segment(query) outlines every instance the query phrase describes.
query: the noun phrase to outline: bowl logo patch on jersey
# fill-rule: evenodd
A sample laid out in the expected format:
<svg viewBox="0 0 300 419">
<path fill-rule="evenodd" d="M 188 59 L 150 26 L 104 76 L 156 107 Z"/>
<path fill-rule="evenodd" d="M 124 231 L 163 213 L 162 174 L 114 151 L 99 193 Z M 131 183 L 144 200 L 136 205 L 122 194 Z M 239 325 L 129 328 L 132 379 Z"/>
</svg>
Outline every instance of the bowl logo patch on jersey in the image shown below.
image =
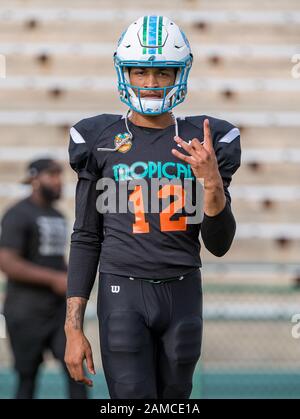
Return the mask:
<svg viewBox="0 0 300 419">
<path fill-rule="evenodd" d="M 132 146 L 132 142 L 128 133 L 120 133 L 116 135 L 114 139 L 114 143 L 116 147 L 120 146 L 117 151 L 124 153 L 128 152 L 131 148 Z M 119 144 L 123 144 L 121 145 Z"/>
</svg>

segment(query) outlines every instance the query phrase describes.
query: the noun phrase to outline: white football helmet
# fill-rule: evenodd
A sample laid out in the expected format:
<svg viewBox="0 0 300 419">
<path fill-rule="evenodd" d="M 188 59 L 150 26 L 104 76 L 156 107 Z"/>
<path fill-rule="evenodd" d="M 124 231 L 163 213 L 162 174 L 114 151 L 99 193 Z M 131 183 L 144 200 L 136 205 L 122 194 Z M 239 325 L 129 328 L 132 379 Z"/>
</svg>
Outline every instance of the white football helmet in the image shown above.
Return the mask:
<svg viewBox="0 0 300 419">
<path fill-rule="evenodd" d="M 121 101 L 135 111 L 144 114 L 157 115 L 169 111 L 183 101 L 187 93 L 187 79 L 192 65 L 193 57 L 188 40 L 182 30 L 172 21 L 168 18 L 163 16 L 143 16 L 131 24 L 123 33 L 119 39 L 117 49 L 114 54 L 114 63 L 118 77 L 118 88 Z M 176 79 L 174 85 L 161 88 L 146 88 L 131 85 L 128 70 L 129 67 L 172 67 L 177 68 Z M 141 98 L 141 91 L 151 90 L 152 91 L 159 90 L 163 92 L 162 98 L 157 99 Z"/>
</svg>

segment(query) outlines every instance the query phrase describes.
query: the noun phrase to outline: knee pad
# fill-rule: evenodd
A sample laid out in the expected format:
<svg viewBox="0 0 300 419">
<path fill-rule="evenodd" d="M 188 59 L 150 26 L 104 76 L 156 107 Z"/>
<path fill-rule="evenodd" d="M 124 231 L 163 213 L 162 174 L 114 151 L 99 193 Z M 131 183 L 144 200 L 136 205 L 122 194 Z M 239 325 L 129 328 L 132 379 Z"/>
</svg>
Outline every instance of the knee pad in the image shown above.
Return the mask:
<svg viewBox="0 0 300 419">
<path fill-rule="evenodd" d="M 106 318 L 107 324 L 106 332 L 107 334 L 107 346 L 110 352 L 118 352 L 133 353 L 141 351 L 142 347 L 148 343 L 149 343 L 146 327 L 143 317 L 137 312 L 133 311 L 114 311 Z"/>
<path fill-rule="evenodd" d="M 172 332 L 172 336 L 169 349 L 171 352 L 171 358 L 176 362 L 180 364 L 192 363 L 197 362 L 201 354 L 202 334 L 202 318 L 194 316 L 192 317 L 187 317 L 180 320 L 175 327 Z"/>
<path fill-rule="evenodd" d="M 150 363 L 152 347 L 150 339 L 150 333 L 144 321 L 144 319 L 137 311 L 114 311 L 109 314 L 105 320 L 105 325 L 102 330 L 104 347 L 102 349 L 102 361 L 104 370 L 108 380 L 112 380 L 116 385 L 125 389 L 130 393 L 136 390 L 135 384 L 140 383 L 146 380 L 151 371 L 151 367 Z"/>
</svg>

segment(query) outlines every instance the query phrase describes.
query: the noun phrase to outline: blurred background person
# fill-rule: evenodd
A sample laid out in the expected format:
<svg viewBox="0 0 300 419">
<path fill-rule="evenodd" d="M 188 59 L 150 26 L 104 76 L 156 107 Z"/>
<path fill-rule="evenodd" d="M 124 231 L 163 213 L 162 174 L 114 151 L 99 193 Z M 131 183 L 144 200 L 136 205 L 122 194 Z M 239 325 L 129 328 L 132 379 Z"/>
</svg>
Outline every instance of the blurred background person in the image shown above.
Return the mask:
<svg viewBox="0 0 300 419">
<path fill-rule="evenodd" d="M 26 177 L 22 183 L 31 184 L 32 189 L 31 194 L 10 207 L 3 216 L 1 228 L 0 247 L 0 267 L 8 279 L 4 307 L 4 313 L 14 359 L 14 364 L 18 379 L 15 397 L 21 399 L 29 399 L 34 397 L 36 379 L 39 367 L 43 360 L 43 354 L 46 349 L 50 350 L 55 358 L 61 362 L 66 373 L 69 387 L 69 398 L 86 398 L 86 389 L 69 378 L 63 362 L 65 343 L 65 337 L 63 328 L 65 311 L 66 273 L 65 251 L 67 230 L 66 220 L 62 213 L 55 208 L 53 204 L 60 199 L 62 191 L 62 167 L 57 161 L 47 158 L 42 158 L 31 162 L 28 167 Z"/>
</svg>

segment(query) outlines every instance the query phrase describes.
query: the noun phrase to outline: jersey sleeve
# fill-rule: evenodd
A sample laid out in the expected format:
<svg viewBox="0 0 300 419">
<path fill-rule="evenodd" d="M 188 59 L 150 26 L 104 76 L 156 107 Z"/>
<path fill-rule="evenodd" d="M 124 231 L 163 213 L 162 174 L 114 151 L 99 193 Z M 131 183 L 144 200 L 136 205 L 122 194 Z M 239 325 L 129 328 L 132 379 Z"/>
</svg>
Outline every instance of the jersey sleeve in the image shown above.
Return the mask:
<svg viewBox="0 0 300 419">
<path fill-rule="evenodd" d="M 215 216 L 209 216 L 205 214 L 201 226 L 201 234 L 205 247 L 213 254 L 219 257 L 224 255 L 230 248 L 234 238 L 236 230 L 236 222 L 231 209 L 231 196 L 228 188 L 232 180 L 232 176 L 236 172 L 240 165 L 241 159 L 240 133 L 238 128 L 226 121 L 214 119 L 210 122 L 216 156 L 218 161 L 219 171 L 222 178 L 226 203 L 224 208 L 220 213 Z"/>
<path fill-rule="evenodd" d="M 27 239 L 28 235 L 28 230 L 29 226 L 23 214 L 15 208 L 10 208 L 4 215 L 2 218 L 1 223 L 0 248 L 8 248 L 16 250 L 21 254 L 24 252 Z"/>
<path fill-rule="evenodd" d="M 99 172 L 96 159 L 93 153 L 93 146 L 94 144 L 93 133 L 91 129 L 89 130 L 86 120 L 82 120 L 75 125 L 70 129 L 70 138 L 68 151 L 69 153 L 69 162 L 71 167 L 77 173 L 79 180 L 80 178 L 92 180 L 97 180 L 99 177 Z"/>
<path fill-rule="evenodd" d="M 241 156 L 240 133 L 239 129 L 233 125 L 226 121 L 220 120 L 216 120 L 218 121 L 213 125 L 214 131 L 214 147 L 218 163 L 219 169 L 220 174 L 222 178 L 224 187 L 224 191 L 227 199 L 231 203 L 231 197 L 228 189 L 232 181 L 232 177 L 237 170 L 240 166 L 241 162 Z"/>
<path fill-rule="evenodd" d="M 89 179 L 80 178 L 77 183 L 76 187 L 75 208 L 75 220 L 71 237 L 70 253 L 69 257 L 68 276 L 67 297 L 82 297 L 88 299 L 95 281 L 101 250 L 103 238 L 103 215 L 97 211 L 96 202 L 99 193 L 96 189 L 96 182 Z"/>
<path fill-rule="evenodd" d="M 76 186 L 75 201 L 75 220 L 71 237 L 68 272 L 67 298 L 72 297 L 82 297 L 88 299 L 90 295 L 96 277 L 103 238 L 103 215 L 98 212 L 96 206 L 96 201 L 99 193 L 96 189 L 96 184 L 101 175 L 96 159 L 93 153 L 93 147 L 99 134 L 99 130 L 93 122 L 93 118 L 82 120 L 72 127 L 70 131 L 69 156 L 70 167 L 77 173 L 78 177 Z"/>
<path fill-rule="evenodd" d="M 111 126 L 122 118 L 122 115 L 112 114 L 102 114 L 92 117 L 83 119 L 73 126 L 70 130 L 70 139 L 68 151 L 69 153 L 69 161 L 70 165 L 80 178 L 92 180 L 97 180 L 99 177 L 99 170 L 95 153 L 96 153 L 95 146 L 102 133 Z"/>
</svg>

